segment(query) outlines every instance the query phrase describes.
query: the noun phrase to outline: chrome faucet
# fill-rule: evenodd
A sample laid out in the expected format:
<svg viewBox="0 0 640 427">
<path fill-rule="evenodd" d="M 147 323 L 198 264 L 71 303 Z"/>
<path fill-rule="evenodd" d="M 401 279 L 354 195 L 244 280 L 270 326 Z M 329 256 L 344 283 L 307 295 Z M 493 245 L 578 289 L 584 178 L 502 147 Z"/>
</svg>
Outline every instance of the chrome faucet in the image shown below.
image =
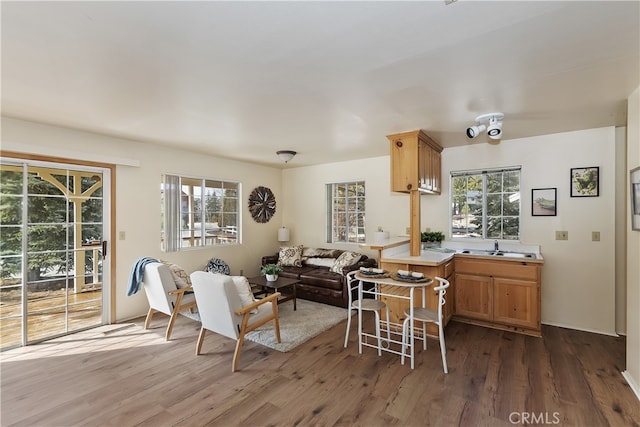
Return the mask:
<svg viewBox="0 0 640 427">
<path fill-rule="evenodd" d="M 494 245 L 494 249 L 495 251 L 499 251 L 499 245 L 498 240 L 495 240 Z"/>
</svg>

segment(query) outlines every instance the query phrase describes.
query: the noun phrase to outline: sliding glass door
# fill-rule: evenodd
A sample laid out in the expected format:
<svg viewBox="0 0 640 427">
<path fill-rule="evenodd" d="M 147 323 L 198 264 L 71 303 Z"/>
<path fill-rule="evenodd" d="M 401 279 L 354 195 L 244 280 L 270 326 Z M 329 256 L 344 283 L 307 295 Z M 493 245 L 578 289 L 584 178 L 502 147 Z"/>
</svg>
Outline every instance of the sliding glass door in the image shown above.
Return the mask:
<svg viewBox="0 0 640 427">
<path fill-rule="evenodd" d="M 109 169 L 91 168 L 3 158 L 0 163 L 0 328 L 2 349 L 40 341 L 106 323 L 109 288 L 108 267 L 105 261 L 106 240 L 108 224 Z"/>
</svg>

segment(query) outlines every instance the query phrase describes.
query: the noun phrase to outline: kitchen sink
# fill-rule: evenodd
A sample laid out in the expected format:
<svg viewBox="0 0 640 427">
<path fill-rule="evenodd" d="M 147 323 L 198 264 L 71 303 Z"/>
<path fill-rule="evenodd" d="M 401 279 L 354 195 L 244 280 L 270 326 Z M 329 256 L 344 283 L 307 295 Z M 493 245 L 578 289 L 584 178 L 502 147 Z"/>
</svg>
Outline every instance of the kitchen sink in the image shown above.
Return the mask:
<svg viewBox="0 0 640 427">
<path fill-rule="evenodd" d="M 535 259 L 536 255 L 532 253 L 510 252 L 509 252 L 498 251 L 493 253 L 494 256 L 500 256 L 510 258 L 530 258 Z"/>
<path fill-rule="evenodd" d="M 518 252 L 502 251 L 488 250 L 465 250 L 458 250 L 457 253 L 461 254 L 481 256 L 494 256 L 508 258 L 522 258 L 535 259 L 537 258 L 536 254 L 532 253 Z"/>
<path fill-rule="evenodd" d="M 482 250 L 461 250 L 456 253 L 472 255 L 486 256 L 490 256 L 493 255 L 496 251 Z"/>
</svg>

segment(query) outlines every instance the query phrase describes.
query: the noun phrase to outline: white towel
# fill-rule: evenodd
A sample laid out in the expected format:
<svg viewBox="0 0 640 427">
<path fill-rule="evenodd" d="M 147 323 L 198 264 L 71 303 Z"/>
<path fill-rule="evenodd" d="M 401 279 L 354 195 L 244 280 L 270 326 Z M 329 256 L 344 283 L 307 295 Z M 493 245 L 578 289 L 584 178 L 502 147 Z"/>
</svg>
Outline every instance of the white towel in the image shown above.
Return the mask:
<svg viewBox="0 0 640 427">
<path fill-rule="evenodd" d="M 406 270 L 398 270 L 397 273 L 398 275 L 403 276 L 408 276 L 416 278 L 424 278 L 424 273 L 418 272 L 414 272 Z"/>
<path fill-rule="evenodd" d="M 371 273 L 380 274 L 384 273 L 384 269 L 374 268 L 360 267 L 360 271 Z"/>
</svg>

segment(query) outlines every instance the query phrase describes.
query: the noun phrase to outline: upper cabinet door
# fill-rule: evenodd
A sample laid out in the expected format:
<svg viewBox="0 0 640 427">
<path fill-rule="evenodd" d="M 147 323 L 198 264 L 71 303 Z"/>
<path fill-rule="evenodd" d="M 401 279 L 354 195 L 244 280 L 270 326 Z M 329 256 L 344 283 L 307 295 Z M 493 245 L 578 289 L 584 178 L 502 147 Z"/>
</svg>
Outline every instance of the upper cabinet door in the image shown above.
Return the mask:
<svg viewBox="0 0 640 427">
<path fill-rule="evenodd" d="M 432 139 L 422 131 L 405 132 L 386 136 L 390 142 L 391 174 L 391 191 L 408 193 L 412 191 L 421 191 L 427 194 L 440 194 L 441 188 L 441 169 L 440 160 L 442 148 Z"/>
</svg>

